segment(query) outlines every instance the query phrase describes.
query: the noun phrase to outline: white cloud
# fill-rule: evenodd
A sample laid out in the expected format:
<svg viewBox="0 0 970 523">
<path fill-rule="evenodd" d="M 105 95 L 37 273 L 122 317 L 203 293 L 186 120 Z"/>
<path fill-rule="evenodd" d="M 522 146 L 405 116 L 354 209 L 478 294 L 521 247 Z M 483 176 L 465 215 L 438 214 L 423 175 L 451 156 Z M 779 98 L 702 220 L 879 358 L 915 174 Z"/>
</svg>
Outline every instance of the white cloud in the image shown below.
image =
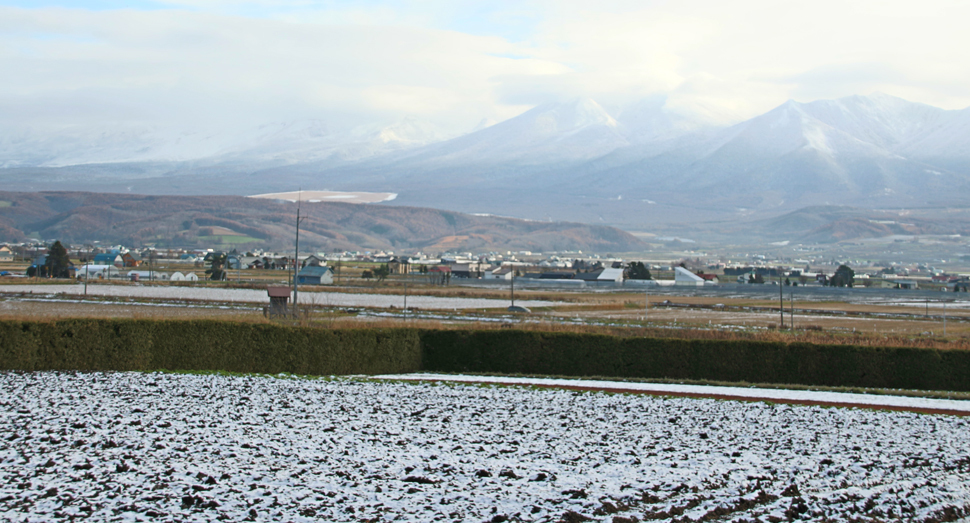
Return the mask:
<svg viewBox="0 0 970 523">
<path fill-rule="evenodd" d="M 17 122 L 147 121 L 197 125 L 201 122 L 235 125 L 301 118 L 358 120 L 396 119 L 411 113 L 454 128 L 467 128 L 483 118 L 504 119 L 542 101 L 590 95 L 608 107 L 651 96 L 666 96 L 672 106 L 747 117 L 762 112 L 792 97 L 803 100 L 880 91 L 948 108 L 970 106 L 970 66 L 962 51 L 970 47 L 962 22 L 970 17 L 970 5 L 956 1 L 910 2 L 861 1 L 796 3 L 759 0 L 740 2 L 533 2 L 504 5 L 499 3 L 352 4 L 304 2 L 235 2 L 215 0 L 171 0 L 178 9 L 93 11 L 61 8 L 0 9 L 0 113 Z"/>
</svg>

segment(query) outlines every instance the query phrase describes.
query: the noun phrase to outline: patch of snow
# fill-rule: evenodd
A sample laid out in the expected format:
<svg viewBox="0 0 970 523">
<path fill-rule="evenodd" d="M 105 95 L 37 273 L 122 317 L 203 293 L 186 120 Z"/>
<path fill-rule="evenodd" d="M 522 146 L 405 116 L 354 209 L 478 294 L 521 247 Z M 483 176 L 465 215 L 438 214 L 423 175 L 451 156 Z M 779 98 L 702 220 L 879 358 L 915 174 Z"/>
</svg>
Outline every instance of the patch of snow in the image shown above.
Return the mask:
<svg viewBox="0 0 970 523">
<path fill-rule="evenodd" d="M 0 373 L 0 519 L 7 521 L 136 520 L 193 521 L 551 521 L 681 520 L 685 521 L 894 520 L 925 522 L 966 517 L 970 498 L 970 433 L 963 418 L 906 413 L 502 387 L 273 377 L 131 373 L 35 373 Z"/>
</svg>

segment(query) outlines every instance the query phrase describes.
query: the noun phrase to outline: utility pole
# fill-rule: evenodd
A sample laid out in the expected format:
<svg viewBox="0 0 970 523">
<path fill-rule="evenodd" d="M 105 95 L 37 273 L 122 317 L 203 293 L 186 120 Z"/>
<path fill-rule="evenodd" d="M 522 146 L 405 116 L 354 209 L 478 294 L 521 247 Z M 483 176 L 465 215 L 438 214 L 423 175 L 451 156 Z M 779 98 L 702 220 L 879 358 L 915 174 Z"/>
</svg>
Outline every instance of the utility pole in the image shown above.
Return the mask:
<svg viewBox="0 0 970 523">
<path fill-rule="evenodd" d="M 645 325 L 644 325 L 646 328 L 646 321 L 648 320 L 649 302 L 649 293 L 645 291 L 645 312 L 644 319 Z"/>
<path fill-rule="evenodd" d="M 947 334 L 946 327 L 946 301 L 943 301 L 943 324 L 944 336 L 945 338 Z"/>
<path fill-rule="evenodd" d="M 406 269 L 404 276 L 404 309 L 405 320 L 407 320 L 408 316 L 407 302 L 408 288 L 407 283 L 408 285 L 408 274 Z"/>
<path fill-rule="evenodd" d="M 514 307 L 514 282 L 515 274 L 514 265 L 510 263 L 510 287 L 511 303 L 511 307 Z"/>
<path fill-rule="evenodd" d="M 794 329 L 794 317 L 793 294 L 793 289 L 791 289 L 790 292 L 790 316 L 789 329 L 792 330 Z"/>
<path fill-rule="evenodd" d="M 782 274 L 780 269 L 778 269 L 778 279 L 780 302 L 780 328 L 784 330 L 784 308 L 783 291 L 783 287 Z"/>
<path fill-rule="evenodd" d="M 293 298 L 294 314 L 298 317 L 299 315 L 298 302 L 298 281 L 299 259 L 299 234 L 301 217 L 300 219 L 300 210 L 302 198 L 302 190 L 301 188 L 298 197 L 298 205 L 296 223 L 295 252 L 293 274 L 293 290 L 294 288 Z"/>
</svg>

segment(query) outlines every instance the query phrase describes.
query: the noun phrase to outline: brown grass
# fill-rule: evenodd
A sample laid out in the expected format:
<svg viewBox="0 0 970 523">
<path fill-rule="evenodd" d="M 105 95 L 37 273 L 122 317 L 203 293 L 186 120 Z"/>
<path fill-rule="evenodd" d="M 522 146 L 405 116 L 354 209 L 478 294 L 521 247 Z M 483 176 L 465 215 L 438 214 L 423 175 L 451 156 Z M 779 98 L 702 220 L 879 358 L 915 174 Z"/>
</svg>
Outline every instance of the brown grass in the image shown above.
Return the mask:
<svg viewBox="0 0 970 523">
<path fill-rule="evenodd" d="M 382 318 L 373 320 L 354 317 L 344 317 L 330 323 L 329 328 L 359 328 L 364 322 L 368 327 L 383 328 L 401 328 L 405 327 L 456 330 L 464 329 L 497 330 L 510 327 L 520 330 L 540 332 L 557 332 L 601 334 L 623 337 L 649 337 L 678 339 L 743 340 L 791 343 L 798 342 L 819 344 L 856 345 L 882 347 L 905 347 L 970 350 L 970 338 L 964 337 L 950 340 L 941 338 L 883 335 L 867 333 L 835 333 L 807 328 L 797 328 L 793 331 L 781 330 L 755 331 L 751 332 L 713 329 L 680 329 L 619 327 L 569 324 L 549 322 L 505 324 L 493 322 L 454 323 L 424 320 L 410 320 Z"/>
</svg>

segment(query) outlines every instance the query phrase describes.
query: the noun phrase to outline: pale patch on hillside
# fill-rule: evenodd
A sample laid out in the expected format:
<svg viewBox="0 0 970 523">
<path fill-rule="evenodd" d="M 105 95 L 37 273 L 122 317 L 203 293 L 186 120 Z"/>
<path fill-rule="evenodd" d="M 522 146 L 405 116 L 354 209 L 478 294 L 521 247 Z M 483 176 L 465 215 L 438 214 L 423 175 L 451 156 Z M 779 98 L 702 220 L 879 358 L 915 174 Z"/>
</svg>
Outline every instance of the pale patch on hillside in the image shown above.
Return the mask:
<svg viewBox="0 0 970 523">
<path fill-rule="evenodd" d="M 336 201 L 348 203 L 376 203 L 393 200 L 397 197 L 396 193 L 345 192 L 334 191 L 290 191 L 292 192 L 271 193 L 248 196 L 251 198 L 259 198 L 290 201 L 290 202 L 303 201 L 318 203 L 316 202 Z"/>
</svg>

